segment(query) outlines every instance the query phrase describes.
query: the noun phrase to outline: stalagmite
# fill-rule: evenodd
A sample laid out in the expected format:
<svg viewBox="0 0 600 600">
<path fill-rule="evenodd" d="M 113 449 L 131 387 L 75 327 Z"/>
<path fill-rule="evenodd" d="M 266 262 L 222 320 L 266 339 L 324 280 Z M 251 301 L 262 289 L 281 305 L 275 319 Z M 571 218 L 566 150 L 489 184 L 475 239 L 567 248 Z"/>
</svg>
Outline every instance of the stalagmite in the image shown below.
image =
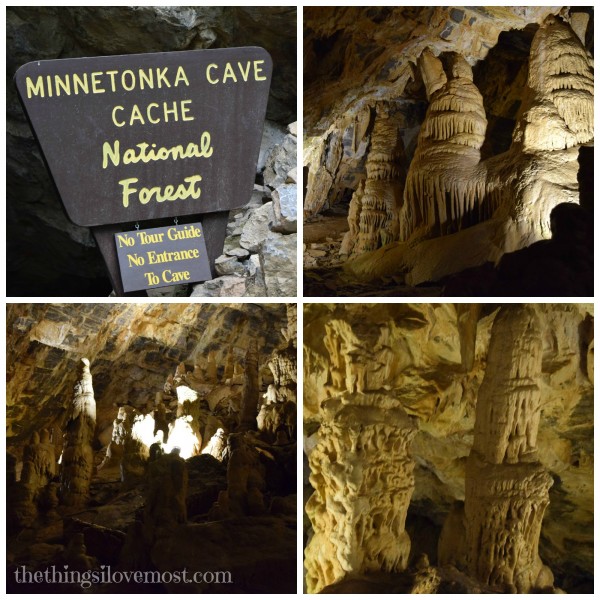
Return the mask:
<svg viewBox="0 0 600 600">
<path fill-rule="evenodd" d="M 258 352 L 255 340 L 251 342 L 246 355 L 245 364 L 245 372 L 242 395 L 241 409 L 239 419 L 239 429 L 243 431 L 256 428 L 256 416 L 258 411 L 259 397 L 258 366 Z"/>
<path fill-rule="evenodd" d="M 160 457 L 149 465 L 148 472 L 148 485 L 146 495 L 146 503 L 144 509 L 144 523 L 145 535 L 150 539 L 166 534 L 176 525 L 187 522 L 187 514 L 186 501 L 188 482 L 188 471 L 186 463 L 179 455 L 178 449 L 174 449 L 170 453 Z"/>
<path fill-rule="evenodd" d="M 90 364 L 87 358 L 81 360 L 79 380 L 74 389 L 74 396 L 72 402 L 70 417 L 66 425 L 64 436 L 64 447 L 61 466 L 61 485 L 60 494 L 63 503 L 69 506 L 80 506 L 86 503 L 89 496 L 89 489 L 94 467 L 93 462 L 93 451 L 91 443 L 94 436 L 96 423 L 96 406 L 90 370 Z"/>
<path fill-rule="evenodd" d="M 207 382 L 215 384 L 218 380 L 217 375 L 217 366 L 215 356 L 215 351 L 210 351 L 207 359 L 206 374 Z"/>
<path fill-rule="evenodd" d="M 525 152 L 562 150 L 593 140 L 593 97 L 594 87 L 592 59 L 573 30 L 565 23 L 553 17 L 549 17 L 544 25 L 535 35 L 531 49 L 528 83 L 534 94 L 525 113 L 523 144 Z"/>
<path fill-rule="evenodd" d="M 352 254 L 355 246 L 357 244 L 360 231 L 360 219 L 362 208 L 362 197 L 364 193 L 365 181 L 361 180 L 357 188 L 353 193 L 349 206 L 348 219 L 349 230 L 344 235 L 340 248 L 340 255 L 348 256 Z"/>
<path fill-rule="evenodd" d="M 124 453 L 125 444 L 127 439 L 131 434 L 131 429 L 133 424 L 134 410 L 132 406 L 122 406 L 118 408 L 117 416 L 113 422 L 112 438 L 107 448 L 105 457 L 102 463 L 99 465 L 98 470 L 107 469 L 113 467 L 120 468 Z"/>
<path fill-rule="evenodd" d="M 402 113 L 394 113 L 394 107 L 380 101 L 377 106 L 370 147 L 366 163 L 366 179 L 364 185 L 353 197 L 352 209 L 348 217 L 350 230 L 346 236 L 341 252 L 358 254 L 369 251 L 396 240 L 398 235 L 398 213 L 401 203 L 403 185 L 405 156 L 401 133 L 403 118 Z M 352 240 L 351 235 L 356 235 L 358 239 Z"/>
<path fill-rule="evenodd" d="M 30 445 L 26 446 L 23 453 L 23 460 L 24 464 L 31 463 L 32 476 L 35 480 L 38 488 L 42 488 L 48 484 L 53 479 L 56 474 L 56 461 L 54 449 L 54 445 L 50 442 L 50 435 L 47 429 L 42 429 L 41 435 L 36 432 L 33 434 Z"/>
<path fill-rule="evenodd" d="M 229 434 L 227 441 L 227 453 L 229 457 L 227 468 L 227 489 L 220 492 L 218 499 L 209 512 L 209 519 L 220 519 L 250 515 L 260 515 L 266 511 L 263 495 L 265 484 L 265 469 L 261 463 L 256 448 L 250 443 L 246 433 Z"/>
<path fill-rule="evenodd" d="M 222 428 L 218 428 L 214 435 L 210 438 L 209 442 L 202 451 L 202 454 L 209 454 L 218 460 L 223 461 L 226 454 L 227 444 L 227 436 Z"/>
</svg>

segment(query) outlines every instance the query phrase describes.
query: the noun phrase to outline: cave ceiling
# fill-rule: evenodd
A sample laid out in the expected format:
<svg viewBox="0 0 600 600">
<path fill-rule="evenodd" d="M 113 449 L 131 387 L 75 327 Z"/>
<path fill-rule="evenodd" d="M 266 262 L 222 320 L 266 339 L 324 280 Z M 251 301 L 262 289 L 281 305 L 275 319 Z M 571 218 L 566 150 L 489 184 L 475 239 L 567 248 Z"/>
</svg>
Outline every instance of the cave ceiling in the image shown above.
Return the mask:
<svg viewBox="0 0 600 600">
<path fill-rule="evenodd" d="M 259 363 L 264 385 L 269 384 L 266 360 L 272 351 L 284 341 L 282 330 L 287 327 L 286 304 L 69 304 L 10 304 L 7 311 L 7 445 L 20 447 L 32 433 L 60 421 L 64 416 L 77 379 L 79 361 L 84 357 L 90 361 L 98 413 L 98 430 L 111 429 L 118 405 L 129 404 L 141 409 L 163 389 L 167 377 L 173 374 L 182 361 L 191 372 L 196 364 L 204 365 L 209 352 L 213 353 L 217 365 L 221 370 L 228 360 L 242 365 L 251 340 L 257 339 L 260 354 Z"/>
<path fill-rule="evenodd" d="M 426 101 L 422 80 L 417 68 L 417 60 L 425 48 L 430 48 L 436 57 L 452 51 L 459 53 L 474 67 L 486 59 L 503 32 L 526 31 L 524 35 L 514 35 L 511 40 L 512 58 L 520 61 L 527 54 L 532 32 L 550 15 L 565 13 L 570 7 L 493 7 L 304 7 L 304 125 L 306 138 L 318 136 L 333 128 L 339 128 L 366 107 L 382 100 Z M 593 24 L 587 34 L 588 49 L 593 47 Z M 571 7 L 575 11 L 592 12 L 584 7 Z"/>
</svg>

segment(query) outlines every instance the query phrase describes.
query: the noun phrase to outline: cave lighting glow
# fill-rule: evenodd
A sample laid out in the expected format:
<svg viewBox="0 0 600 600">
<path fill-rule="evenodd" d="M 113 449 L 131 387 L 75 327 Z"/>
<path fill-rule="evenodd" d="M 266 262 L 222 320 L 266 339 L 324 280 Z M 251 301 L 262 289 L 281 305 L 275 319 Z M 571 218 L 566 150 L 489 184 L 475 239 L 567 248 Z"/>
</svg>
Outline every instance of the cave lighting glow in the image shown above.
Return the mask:
<svg viewBox="0 0 600 600">
<path fill-rule="evenodd" d="M 198 398 L 198 393 L 192 389 L 184 385 L 179 385 L 176 389 L 177 398 L 179 404 L 183 404 L 185 402 L 195 402 Z"/>
<path fill-rule="evenodd" d="M 162 435 L 159 431 L 155 436 L 154 432 L 155 426 L 155 418 L 150 414 L 145 415 L 137 415 L 134 420 L 132 428 L 132 437 L 140 441 L 148 448 L 154 443 L 162 441 Z"/>
<path fill-rule="evenodd" d="M 173 448 L 180 448 L 180 456 L 186 460 L 191 457 L 199 454 L 201 446 L 200 440 L 193 430 L 189 422 L 192 418 L 189 416 L 181 416 L 176 419 L 175 423 L 171 426 L 167 443 L 163 445 L 164 453 L 170 453 Z"/>
</svg>

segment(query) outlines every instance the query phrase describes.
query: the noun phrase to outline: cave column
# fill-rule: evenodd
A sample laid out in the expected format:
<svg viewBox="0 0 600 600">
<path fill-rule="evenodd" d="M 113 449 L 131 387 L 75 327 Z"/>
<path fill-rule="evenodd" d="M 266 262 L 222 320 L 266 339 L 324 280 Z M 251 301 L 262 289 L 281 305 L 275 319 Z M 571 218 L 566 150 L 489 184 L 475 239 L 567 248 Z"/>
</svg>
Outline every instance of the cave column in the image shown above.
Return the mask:
<svg viewBox="0 0 600 600">
<path fill-rule="evenodd" d="M 415 484 L 413 471 L 415 464 L 410 452 L 411 442 L 417 431 L 415 419 L 407 414 L 400 399 L 370 389 L 371 374 L 379 368 L 369 349 L 359 354 L 360 341 L 346 321 L 327 323 L 323 344 L 328 353 L 329 376 L 325 389 L 327 398 L 320 403 L 320 424 L 314 447 L 308 453 L 311 485 L 315 490 L 306 505 L 306 512 L 312 524 L 313 534 L 304 552 L 308 593 L 315 593 L 345 578 L 371 572 L 400 572 L 406 568 L 410 550 L 410 540 L 405 528 L 406 515 Z"/>
<path fill-rule="evenodd" d="M 386 409 L 377 405 L 377 397 L 366 397 L 362 400 L 370 400 L 369 404 L 347 403 L 340 399 L 327 400 L 317 444 L 310 454 L 311 482 L 315 490 L 305 508 L 313 526 L 314 534 L 306 549 L 306 560 L 308 591 L 313 593 L 350 575 L 372 572 L 397 572 L 406 569 L 410 548 L 410 540 L 405 529 L 407 511 L 414 488 L 414 462 L 409 453 L 410 442 L 416 433 L 414 422 L 402 408 Z"/>
<path fill-rule="evenodd" d="M 96 406 L 90 370 L 90 364 L 88 358 L 83 358 L 81 362 L 79 379 L 74 389 L 74 395 L 71 406 L 71 413 L 65 429 L 60 481 L 61 479 L 60 491 L 62 502 L 69 506 L 80 506 L 85 504 L 88 499 L 90 486 L 93 470 L 93 456 L 92 441 L 95 433 L 96 421 Z"/>
<path fill-rule="evenodd" d="M 540 417 L 540 380 L 542 364 L 542 344 L 539 322 L 533 309 L 522 306 L 508 306 L 501 309 L 493 325 L 487 367 L 478 397 L 473 448 L 467 462 L 465 508 L 466 546 L 466 565 L 471 574 L 486 585 L 501 586 L 508 591 L 523 593 L 552 586 L 553 578 L 549 569 L 543 565 L 538 553 L 538 545 L 544 512 L 549 503 L 549 489 L 553 481 L 537 458 L 537 434 Z"/>
<path fill-rule="evenodd" d="M 404 118 L 401 112 L 395 112 L 395 108 L 387 102 L 379 102 L 377 105 L 370 147 L 366 162 L 366 178 L 364 185 L 360 185 L 353 197 L 349 217 L 349 231 L 346 235 L 342 245 L 342 253 L 351 254 L 359 254 L 370 251 L 397 240 L 399 231 L 399 210 L 402 202 L 403 182 L 406 174 L 405 165 L 407 161 L 401 134 Z"/>
</svg>

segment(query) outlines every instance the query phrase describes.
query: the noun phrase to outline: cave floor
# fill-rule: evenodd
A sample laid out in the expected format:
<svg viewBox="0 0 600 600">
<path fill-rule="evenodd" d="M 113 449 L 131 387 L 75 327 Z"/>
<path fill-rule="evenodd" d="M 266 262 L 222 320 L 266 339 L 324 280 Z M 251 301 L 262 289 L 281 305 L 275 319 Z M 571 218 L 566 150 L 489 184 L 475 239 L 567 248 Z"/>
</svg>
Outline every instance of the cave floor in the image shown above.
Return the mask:
<svg viewBox="0 0 600 600">
<path fill-rule="evenodd" d="M 393 278 L 388 278 L 375 282 L 361 282 L 350 277 L 345 273 L 340 265 L 321 267 L 309 269 L 304 268 L 304 297 L 369 297 L 373 296 L 384 297 L 434 297 L 443 296 L 444 288 L 435 284 L 413 287 L 400 283 Z"/>
<path fill-rule="evenodd" d="M 308 297 L 369 297 L 373 296 L 386 297 L 435 297 L 443 295 L 443 287 L 436 285 L 425 285 L 417 287 L 408 286 L 393 277 L 374 282 L 364 282 L 353 278 L 342 270 L 343 260 L 340 256 L 340 248 L 344 235 L 348 231 L 347 210 L 341 206 L 336 206 L 314 217 L 305 220 L 303 230 L 304 256 L 304 295 Z"/>
</svg>

